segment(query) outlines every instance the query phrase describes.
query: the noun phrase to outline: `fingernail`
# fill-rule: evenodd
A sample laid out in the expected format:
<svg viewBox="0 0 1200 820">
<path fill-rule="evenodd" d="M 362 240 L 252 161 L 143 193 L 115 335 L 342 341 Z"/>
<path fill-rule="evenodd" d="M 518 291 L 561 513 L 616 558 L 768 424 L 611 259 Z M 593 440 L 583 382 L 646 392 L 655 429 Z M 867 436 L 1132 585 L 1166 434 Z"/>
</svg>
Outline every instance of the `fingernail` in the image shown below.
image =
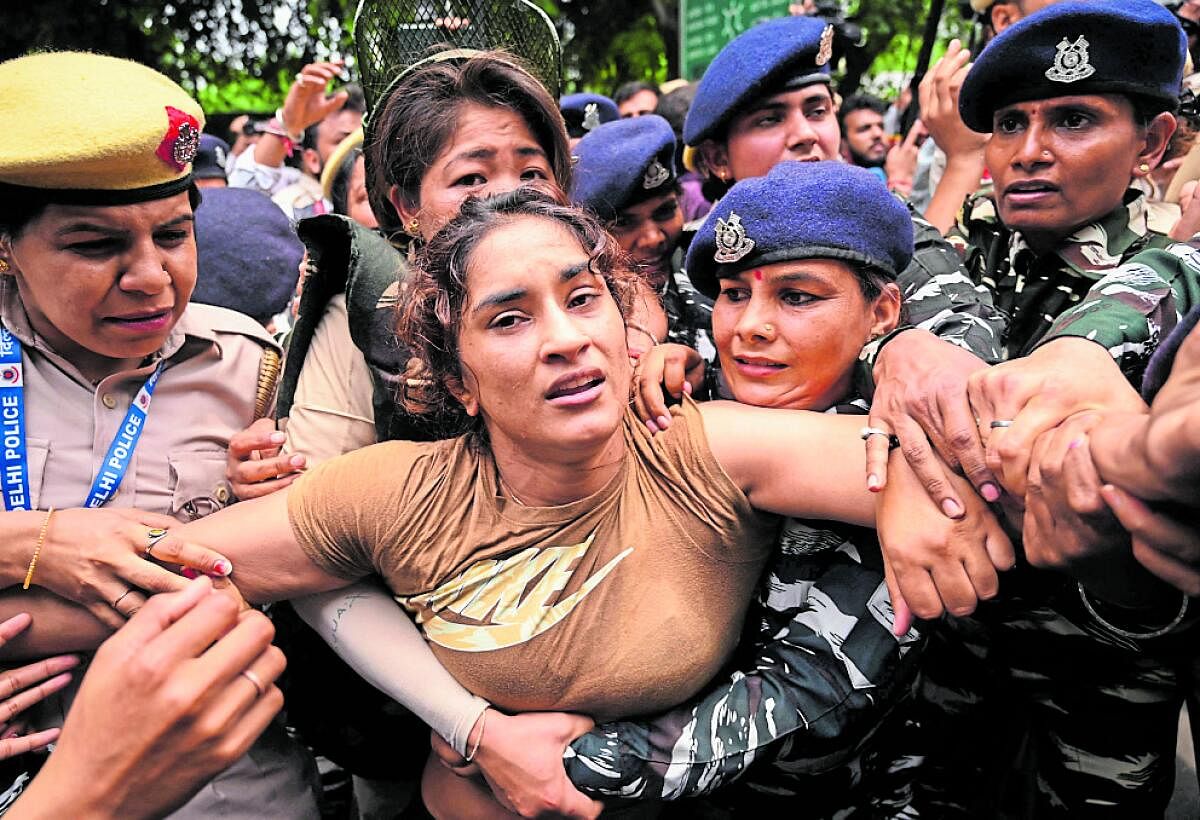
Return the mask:
<svg viewBox="0 0 1200 820">
<path fill-rule="evenodd" d="M 181 571 L 182 576 L 191 580 L 198 578 L 202 574 L 190 567 L 183 567 Z"/>
<path fill-rule="evenodd" d="M 666 416 L 659 416 L 657 420 L 659 427 L 664 430 L 670 426 L 670 418 Z"/>
<path fill-rule="evenodd" d="M 647 420 L 645 423 L 652 435 L 658 432 L 658 428 L 653 420 Z"/>
<path fill-rule="evenodd" d="M 214 570 L 216 574 L 222 577 L 228 577 L 232 572 L 232 564 L 226 559 L 220 559 L 214 563 Z"/>
<path fill-rule="evenodd" d="M 690 395 L 692 392 L 692 386 L 690 382 L 685 381 L 683 387 L 684 393 Z"/>
<path fill-rule="evenodd" d="M 1000 491 L 996 484 L 988 482 L 982 485 L 980 489 L 982 496 L 987 502 L 992 503 L 998 501 L 1001 495 Z"/>
<path fill-rule="evenodd" d="M 880 484 L 878 476 L 872 473 L 867 476 L 867 487 L 870 492 L 878 492 L 880 488 Z"/>
<path fill-rule="evenodd" d="M 293 467 L 303 467 L 305 463 L 305 457 L 301 455 L 293 455 L 289 460 L 289 464 Z"/>
<path fill-rule="evenodd" d="M 953 499 L 948 498 L 942 501 L 941 508 L 946 516 L 953 518 L 958 518 L 962 516 L 964 511 L 961 505 Z"/>
<path fill-rule="evenodd" d="M 270 435 L 270 442 L 277 445 L 282 444 L 286 441 L 286 434 L 277 430 Z"/>
</svg>

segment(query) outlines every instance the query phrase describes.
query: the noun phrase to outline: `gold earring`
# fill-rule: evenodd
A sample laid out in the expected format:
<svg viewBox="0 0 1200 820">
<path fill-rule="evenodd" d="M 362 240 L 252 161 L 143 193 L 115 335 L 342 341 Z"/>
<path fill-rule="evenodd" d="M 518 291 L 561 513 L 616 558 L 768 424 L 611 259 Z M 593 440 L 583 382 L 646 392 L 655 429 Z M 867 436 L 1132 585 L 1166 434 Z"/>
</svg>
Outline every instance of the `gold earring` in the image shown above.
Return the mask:
<svg viewBox="0 0 1200 820">
<path fill-rule="evenodd" d="M 1148 163 L 1143 162 L 1138 166 L 1138 170 L 1142 173 L 1145 174 L 1149 173 L 1151 169 Z"/>
<path fill-rule="evenodd" d="M 407 228 L 408 232 L 413 236 L 418 236 L 420 233 L 420 226 L 419 219 L 414 218 L 408 223 Z"/>
<path fill-rule="evenodd" d="M 7 260 L 0 258 L 0 274 L 6 273 L 10 270 L 10 266 Z"/>
</svg>

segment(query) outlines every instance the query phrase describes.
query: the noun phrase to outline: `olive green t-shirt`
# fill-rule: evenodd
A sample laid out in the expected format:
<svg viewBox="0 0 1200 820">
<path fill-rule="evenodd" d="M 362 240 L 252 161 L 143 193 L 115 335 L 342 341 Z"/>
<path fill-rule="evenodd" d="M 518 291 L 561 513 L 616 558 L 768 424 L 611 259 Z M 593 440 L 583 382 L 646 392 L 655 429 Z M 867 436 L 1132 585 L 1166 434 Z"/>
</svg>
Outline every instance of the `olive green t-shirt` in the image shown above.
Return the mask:
<svg viewBox="0 0 1200 820">
<path fill-rule="evenodd" d="M 668 431 L 652 438 L 630 411 L 624 421 L 626 456 L 619 474 L 593 496 L 557 507 L 527 507 L 501 496 L 491 455 L 465 438 L 429 443 L 393 441 L 372 446 L 323 464 L 296 483 L 288 500 L 292 526 L 303 549 L 321 569 L 350 579 L 377 572 L 417 620 L 440 662 L 468 689 L 505 710 L 572 710 L 604 719 L 659 710 L 685 700 L 716 674 L 739 638 L 743 616 L 778 527 L 778 519 L 756 512 L 710 453 L 698 408 L 688 399 Z"/>
</svg>

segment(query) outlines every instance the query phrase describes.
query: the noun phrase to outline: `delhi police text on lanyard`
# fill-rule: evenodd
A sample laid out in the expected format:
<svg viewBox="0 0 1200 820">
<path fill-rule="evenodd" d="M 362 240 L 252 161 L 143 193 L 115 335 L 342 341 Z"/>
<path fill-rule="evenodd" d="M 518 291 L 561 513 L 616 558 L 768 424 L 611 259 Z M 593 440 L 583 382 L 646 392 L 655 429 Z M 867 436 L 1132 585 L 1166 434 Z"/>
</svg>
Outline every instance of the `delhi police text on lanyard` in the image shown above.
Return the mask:
<svg viewBox="0 0 1200 820">
<path fill-rule="evenodd" d="M 21 342 L 4 327 L 0 325 L 0 436 L 2 440 L 3 457 L 0 461 L 0 474 L 6 510 L 30 510 L 30 495 L 28 462 L 26 450 Z M 113 441 L 110 445 L 84 505 L 89 508 L 100 507 L 112 497 L 123 480 L 143 429 L 154 391 L 163 367 L 161 362 L 136 395 Z"/>
</svg>

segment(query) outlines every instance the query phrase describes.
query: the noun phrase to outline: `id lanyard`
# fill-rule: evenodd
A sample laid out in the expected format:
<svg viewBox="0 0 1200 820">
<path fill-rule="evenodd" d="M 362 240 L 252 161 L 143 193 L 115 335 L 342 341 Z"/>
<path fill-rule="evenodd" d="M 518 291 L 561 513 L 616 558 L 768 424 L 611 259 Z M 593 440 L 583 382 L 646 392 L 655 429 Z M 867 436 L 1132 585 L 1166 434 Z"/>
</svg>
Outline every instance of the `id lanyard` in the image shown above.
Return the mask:
<svg viewBox="0 0 1200 820">
<path fill-rule="evenodd" d="M 20 341 L 5 328 L 0 325 L 0 443 L 3 453 L 0 463 L 0 478 L 6 511 L 30 510 L 29 474 L 25 432 L 25 411 L 23 393 L 23 367 Z M 93 482 L 84 506 L 91 508 L 100 507 L 112 497 L 123 480 L 144 427 L 154 390 L 163 368 L 161 362 L 138 392 L 127 412 Z"/>
</svg>

